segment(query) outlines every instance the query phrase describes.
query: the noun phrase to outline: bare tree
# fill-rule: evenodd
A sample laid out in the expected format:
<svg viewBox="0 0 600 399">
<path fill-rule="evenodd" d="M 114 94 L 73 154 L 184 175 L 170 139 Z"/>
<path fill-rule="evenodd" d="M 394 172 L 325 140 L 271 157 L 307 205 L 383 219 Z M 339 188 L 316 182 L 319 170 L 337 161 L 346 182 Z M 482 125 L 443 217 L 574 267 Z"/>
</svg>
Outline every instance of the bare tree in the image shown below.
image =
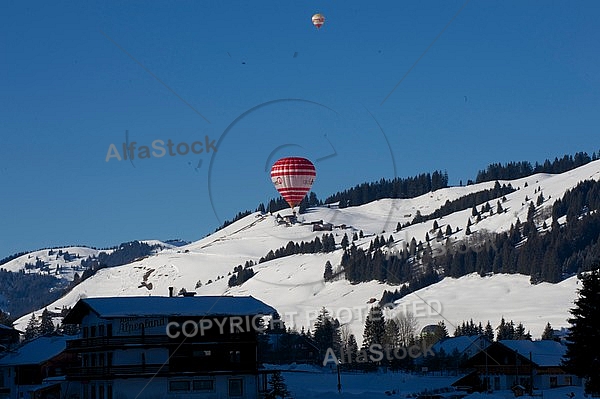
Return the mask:
<svg viewBox="0 0 600 399">
<path fill-rule="evenodd" d="M 350 336 L 352 332 L 349 325 L 347 324 L 343 324 L 340 328 L 340 332 L 341 342 L 343 347 L 347 347 L 349 340 Z"/>
<path fill-rule="evenodd" d="M 403 346 L 407 347 L 414 341 L 416 333 L 418 326 L 418 322 L 416 318 L 412 313 L 407 311 L 408 312 L 396 314 L 394 318 L 398 327 L 398 337 L 399 343 Z"/>
</svg>

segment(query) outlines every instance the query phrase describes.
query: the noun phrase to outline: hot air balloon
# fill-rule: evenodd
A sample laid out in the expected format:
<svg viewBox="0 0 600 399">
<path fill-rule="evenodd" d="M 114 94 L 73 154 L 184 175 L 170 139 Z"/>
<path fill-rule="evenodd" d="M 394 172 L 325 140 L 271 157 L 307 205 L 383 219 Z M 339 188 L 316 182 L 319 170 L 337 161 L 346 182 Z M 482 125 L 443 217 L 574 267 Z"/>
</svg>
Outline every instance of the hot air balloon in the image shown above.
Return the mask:
<svg viewBox="0 0 600 399">
<path fill-rule="evenodd" d="M 275 162 L 271 169 L 271 178 L 275 187 L 292 209 L 300 203 L 309 191 L 316 177 L 316 171 L 312 162 L 306 158 L 298 157 L 286 157 L 280 159 Z"/>
<path fill-rule="evenodd" d="M 312 16 L 312 22 L 314 26 L 318 29 L 323 25 L 325 21 L 325 17 L 321 14 L 317 13 Z"/>
</svg>

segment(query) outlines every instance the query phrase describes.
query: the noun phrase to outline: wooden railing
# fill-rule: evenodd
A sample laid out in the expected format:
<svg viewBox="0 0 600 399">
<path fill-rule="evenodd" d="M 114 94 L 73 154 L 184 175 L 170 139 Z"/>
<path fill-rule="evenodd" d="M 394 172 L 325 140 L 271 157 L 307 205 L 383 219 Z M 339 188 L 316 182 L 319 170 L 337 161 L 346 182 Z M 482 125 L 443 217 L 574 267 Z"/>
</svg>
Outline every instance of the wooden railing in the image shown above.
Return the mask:
<svg viewBox="0 0 600 399">
<path fill-rule="evenodd" d="M 150 345 L 165 345 L 169 343 L 169 339 L 168 336 L 116 336 L 108 337 L 96 337 L 71 340 L 67 341 L 67 349 L 95 348 L 96 347 L 123 347 L 123 349 L 133 346 Z"/>
<path fill-rule="evenodd" d="M 130 365 L 86 367 L 75 367 L 67 369 L 67 375 L 70 377 L 74 377 L 89 378 L 96 377 L 100 378 L 104 377 L 127 376 L 137 376 L 150 374 L 152 375 L 157 374 L 169 374 L 169 369 L 168 364 L 163 365 L 153 364 L 146 365 Z"/>
</svg>

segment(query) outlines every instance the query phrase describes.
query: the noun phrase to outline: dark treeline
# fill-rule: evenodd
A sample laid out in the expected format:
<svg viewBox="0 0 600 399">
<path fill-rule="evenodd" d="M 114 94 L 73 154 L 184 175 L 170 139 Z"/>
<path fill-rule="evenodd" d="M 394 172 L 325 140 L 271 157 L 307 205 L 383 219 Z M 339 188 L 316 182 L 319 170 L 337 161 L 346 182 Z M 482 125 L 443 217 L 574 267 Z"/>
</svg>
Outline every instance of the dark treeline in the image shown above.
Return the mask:
<svg viewBox="0 0 600 399">
<path fill-rule="evenodd" d="M 233 271 L 228 281 L 228 286 L 231 287 L 241 285 L 248 280 L 253 277 L 255 273 L 252 267 L 255 263 L 252 261 L 247 261 L 244 266 L 240 265 L 236 266 Z"/>
<path fill-rule="evenodd" d="M 377 200 L 385 198 L 413 198 L 435 190 L 448 187 L 448 176 L 447 172 L 436 171 L 431 174 L 425 173 L 412 177 L 406 178 L 382 179 L 377 182 L 369 183 L 363 183 L 352 188 L 335 194 L 325 199 L 324 204 L 339 202 L 340 208 L 365 204 Z"/>
<path fill-rule="evenodd" d="M 474 233 L 465 241 L 453 246 L 444 233 L 441 240 L 447 240 L 442 247 L 435 249 L 440 253 L 435 257 L 430 244 L 416 243 L 414 237 L 406 248 L 396 252 L 385 251 L 373 245 L 366 251 L 353 245 L 345 251 L 342 257 L 342 264 L 347 279 L 354 283 L 376 280 L 393 284 L 405 284 L 398 291 L 385 293 L 381 303 L 386 303 L 398 299 L 412 291 L 410 284 L 420 276 L 459 277 L 475 272 L 483 276 L 490 273 L 528 274 L 532 283 L 546 282 L 557 283 L 568 277 L 581 272 L 591 270 L 600 260 L 600 181 L 585 181 L 566 193 L 562 199 L 554 202 L 551 227 L 539 221 L 535 204 L 531 202 L 527 221 L 518 221 L 506 232 L 497 234 L 487 233 Z M 560 225 L 558 219 L 565 215 L 568 223 Z M 428 281 L 436 281 L 435 277 L 429 277 Z"/>
<path fill-rule="evenodd" d="M 275 251 L 271 250 L 265 256 L 260 258 L 259 263 L 260 263 L 287 256 L 297 254 L 302 254 L 326 252 L 333 252 L 336 248 L 333 234 L 324 234 L 320 240 L 317 236 L 313 241 L 296 243 L 290 240 L 285 247 L 281 247 Z"/>
<path fill-rule="evenodd" d="M 0 298 L 4 298 L 5 303 L 2 307 L 10 314 L 13 320 L 29 312 L 40 308 L 56 300 L 62 296 L 64 292 L 60 288 L 64 287 L 64 282 L 54 276 L 37 274 L 26 274 L 23 270 L 19 272 L 11 272 L 4 269 L 0 268 Z"/>
<path fill-rule="evenodd" d="M 497 180 L 511 180 L 529 176 L 533 174 L 540 173 L 559 174 L 573 169 L 598 159 L 598 155 L 594 152 L 591 157 L 585 152 L 579 152 L 574 155 L 565 155 L 561 158 L 555 158 L 553 162 L 547 159 L 541 164 L 536 162 L 534 166 L 529 161 L 514 162 L 510 162 L 503 165 L 499 163 L 495 163 L 491 164 L 484 170 L 479 171 L 476 178 L 476 183 Z"/>
<path fill-rule="evenodd" d="M 491 189 L 472 193 L 452 201 L 447 200 L 446 203 L 431 214 L 423 216 L 417 210 L 417 214 L 413 220 L 412 224 L 420 223 L 426 221 L 440 218 L 451 214 L 460 211 L 474 207 L 479 204 L 498 198 L 499 198 L 516 191 L 510 184 L 500 186 L 499 182 L 496 181 L 495 186 Z"/>
</svg>

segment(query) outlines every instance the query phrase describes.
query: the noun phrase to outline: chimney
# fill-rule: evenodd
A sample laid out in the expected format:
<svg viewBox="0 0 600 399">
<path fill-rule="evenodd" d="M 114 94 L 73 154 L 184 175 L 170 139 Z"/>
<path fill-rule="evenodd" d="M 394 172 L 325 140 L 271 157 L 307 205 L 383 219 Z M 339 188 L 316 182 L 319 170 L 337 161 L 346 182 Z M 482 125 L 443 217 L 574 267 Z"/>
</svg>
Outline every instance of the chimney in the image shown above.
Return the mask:
<svg viewBox="0 0 600 399">
<path fill-rule="evenodd" d="M 174 295 L 173 296 L 174 287 L 170 286 L 169 288 L 168 286 L 169 292 L 169 297 L 173 297 Z"/>
</svg>

